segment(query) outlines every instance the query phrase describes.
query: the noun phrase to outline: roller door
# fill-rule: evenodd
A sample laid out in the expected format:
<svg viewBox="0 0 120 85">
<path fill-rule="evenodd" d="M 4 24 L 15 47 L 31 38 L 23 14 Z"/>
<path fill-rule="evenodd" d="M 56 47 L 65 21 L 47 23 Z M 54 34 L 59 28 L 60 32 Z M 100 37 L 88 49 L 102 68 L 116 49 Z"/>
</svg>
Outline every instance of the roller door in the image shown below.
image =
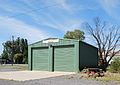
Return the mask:
<svg viewBox="0 0 120 85">
<path fill-rule="evenodd" d="M 39 70 L 44 71 L 48 71 L 48 64 L 49 66 L 48 59 L 48 48 L 39 48 L 37 49 L 32 49 L 32 62 L 33 60 L 32 65 L 32 70 Z"/>
<path fill-rule="evenodd" d="M 74 61 L 75 57 L 74 46 L 58 46 L 60 47 L 55 47 L 54 50 L 54 71 L 70 71 L 70 72 L 74 71 L 74 63 L 75 65 Z"/>
</svg>

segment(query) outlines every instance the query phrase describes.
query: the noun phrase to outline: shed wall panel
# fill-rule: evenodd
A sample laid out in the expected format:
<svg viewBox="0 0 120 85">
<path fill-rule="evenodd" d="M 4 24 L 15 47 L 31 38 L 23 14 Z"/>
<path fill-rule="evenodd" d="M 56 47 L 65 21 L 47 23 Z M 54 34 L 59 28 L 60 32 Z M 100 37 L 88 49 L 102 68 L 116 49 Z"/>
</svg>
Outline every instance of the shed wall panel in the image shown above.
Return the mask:
<svg viewBox="0 0 120 85">
<path fill-rule="evenodd" d="M 97 67 L 98 63 L 98 49 L 94 47 L 83 42 L 80 42 L 80 69 L 87 67 Z"/>
</svg>

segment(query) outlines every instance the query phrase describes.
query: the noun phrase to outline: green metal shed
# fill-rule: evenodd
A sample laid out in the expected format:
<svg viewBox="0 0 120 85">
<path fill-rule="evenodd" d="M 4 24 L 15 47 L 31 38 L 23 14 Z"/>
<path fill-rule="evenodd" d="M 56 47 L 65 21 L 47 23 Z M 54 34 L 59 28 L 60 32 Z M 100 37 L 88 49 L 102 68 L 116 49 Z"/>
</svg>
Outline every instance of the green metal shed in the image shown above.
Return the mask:
<svg viewBox="0 0 120 85">
<path fill-rule="evenodd" d="M 49 38 L 32 44 L 28 46 L 28 60 L 29 70 L 52 71 L 61 71 L 74 72 L 78 72 L 82 69 L 86 67 L 97 67 L 98 61 L 98 49 L 95 47 L 84 42 L 78 40 L 68 39 Z"/>
</svg>

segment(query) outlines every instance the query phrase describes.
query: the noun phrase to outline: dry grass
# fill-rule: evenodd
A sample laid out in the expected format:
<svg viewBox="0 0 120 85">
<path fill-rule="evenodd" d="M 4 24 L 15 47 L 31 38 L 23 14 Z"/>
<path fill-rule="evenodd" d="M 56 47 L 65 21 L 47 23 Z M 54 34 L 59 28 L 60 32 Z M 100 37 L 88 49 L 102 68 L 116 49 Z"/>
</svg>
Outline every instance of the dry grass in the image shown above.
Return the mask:
<svg viewBox="0 0 120 85">
<path fill-rule="evenodd" d="M 103 74 L 106 76 L 100 77 L 95 77 L 97 78 L 92 77 L 88 77 L 88 75 L 84 73 L 80 72 L 79 75 L 77 74 L 80 78 L 90 79 L 91 81 L 91 79 L 94 80 L 106 82 L 112 81 L 120 83 L 120 73 L 113 73 L 107 72 Z"/>
<path fill-rule="evenodd" d="M 3 64 L 5 65 L 0 65 L 0 69 L 10 69 L 23 70 L 28 70 L 28 65 L 26 64 L 13 64 L 13 66 L 10 64 Z"/>
<path fill-rule="evenodd" d="M 106 72 L 104 77 L 97 77 L 96 80 L 104 81 L 108 82 L 109 81 L 116 81 L 120 82 L 120 74 L 118 73 L 114 73 Z"/>
</svg>

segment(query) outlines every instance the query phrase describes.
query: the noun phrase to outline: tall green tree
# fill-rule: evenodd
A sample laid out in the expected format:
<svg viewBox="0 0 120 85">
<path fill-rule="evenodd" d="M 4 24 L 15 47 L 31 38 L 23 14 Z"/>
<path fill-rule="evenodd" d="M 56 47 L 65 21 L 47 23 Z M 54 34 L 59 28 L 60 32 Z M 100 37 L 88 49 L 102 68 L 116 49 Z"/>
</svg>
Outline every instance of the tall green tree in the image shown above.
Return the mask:
<svg viewBox="0 0 120 85">
<path fill-rule="evenodd" d="M 28 46 L 27 39 L 25 39 L 18 37 L 15 41 L 14 39 L 11 41 L 6 41 L 3 45 L 4 49 L 2 54 L 2 58 L 4 58 L 8 59 L 12 61 L 14 61 L 15 64 L 17 60 L 17 63 L 21 63 L 21 59 L 22 61 L 22 63 L 27 63 L 28 59 L 27 60 L 28 56 L 28 53 L 27 55 L 28 51 Z M 19 54 L 23 55 L 23 56 L 22 58 Z"/>
<path fill-rule="evenodd" d="M 4 49 L 2 54 L 1 55 L 2 58 L 4 59 L 8 59 L 8 54 L 6 50 Z"/>
<path fill-rule="evenodd" d="M 4 49 L 2 54 L 2 58 L 6 58 L 10 60 L 12 60 L 14 53 L 13 47 L 14 45 L 13 46 L 12 41 L 7 41 L 4 43 L 3 44 Z"/>
<path fill-rule="evenodd" d="M 78 29 L 73 30 L 75 31 L 67 31 L 65 35 L 64 34 L 64 38 L 68 39 L 72 39 L 83 40 L 85 39 L 84 32 Z"/>
</svg>

